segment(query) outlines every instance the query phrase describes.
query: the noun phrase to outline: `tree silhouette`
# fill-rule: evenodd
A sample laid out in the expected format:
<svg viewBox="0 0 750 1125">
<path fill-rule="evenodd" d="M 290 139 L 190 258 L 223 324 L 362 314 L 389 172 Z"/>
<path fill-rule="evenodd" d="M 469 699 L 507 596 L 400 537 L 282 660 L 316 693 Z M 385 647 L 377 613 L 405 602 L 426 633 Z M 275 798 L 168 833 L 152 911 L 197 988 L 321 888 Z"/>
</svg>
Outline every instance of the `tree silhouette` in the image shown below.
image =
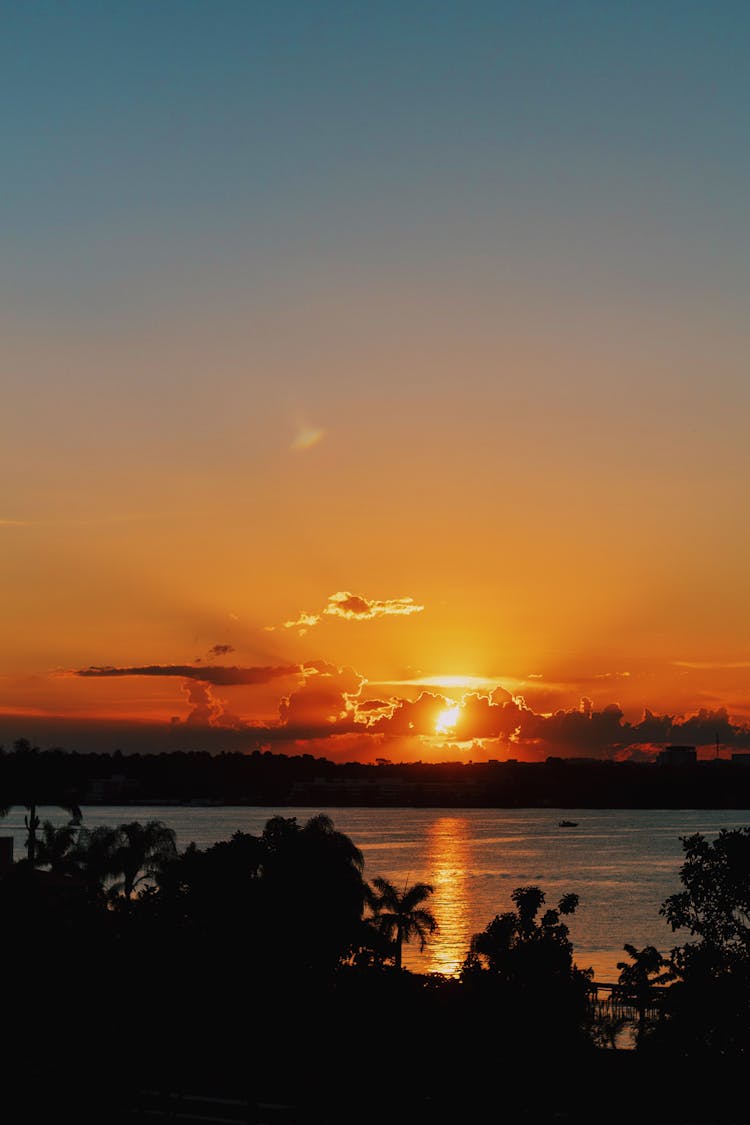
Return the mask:
<svg viewBox="0 0 750 1125">
<path fill-rule="evenodd" d="M 122 897 L 128 900 L 132 898 L 136 887 L 148 881 L 155 881 L 166 865 L 177 858 L 175 832 L 158 820 L 152 820 L 143 824 L 136 821 L 115 826 L 100 825 L 91 829 L 81 828 L 75 841 L 68 849 L 64 850 L 67 839 L 62 830 L 55 830 L 45 824 L 45 839 L 42 862 L 51 863 L 59 856 L 67 871 L 77 873 L 87 883 L 107 891 L 110 898 Z"/>
<path fill-rule="evenodd" d="M 295 978 L 298 987 L 301 976 L 324 975 L 350 959 L 359 945 L 366 888 L 362 876 L 364 857 L 348 836 L 336 830 L 329 816 L 317 815 L 300 825 L 296 818 L 270 817 L 260 837 L 239 832 L 203 851 L 192 844 L 151 876 L 159 894 L 148 902 L 139 897 L 139 906 L 166 919 L 178 920 L 184 937 L 216 950 L 216 956 L 226 961 L 229 948 L 250 972 L 250 965 L 261 967 L 265 979 Z"/>
<path fill-rule="evenodd" d="M 685 929 L 695 939 L 671 950 L 670 967 L 676 981 L 666 992 L 668 1019 L 658 1025 L 658 1043 L 689 1057 L 721 1059 L 724 1065 L 729 1059 L 746 1059 L 750 1053 L 750 1030 L 747 1014 L 750 1009 L 750 828 L 723 829 L 712 842 L 699 833 L 681 838 L 685 857 L 679 873 L 684 889 L 668 897 L 659 909 L 674 931 Z"/>
<path fill-rule="evenodd" d="M 375 926 L 386 939 L 393 942 L 395 968 L 402 970 L 402 948 L 404 942 L 410 942 L 414 937 L 419 940 L 420 952 L 424 950 L 430 935 L 437 931 L 437 922 L 432 912 L 422 906 L 433 893 L 433 885 L 417 882 L 400 893 L 393 883 L 381 876 L 372 880 L 375 893 L 370 895 L 369 904 L 372 911 Z"/>
<path fill-rule="evenodd" d="M 548 909 L 539 920 L 537 916 L 545 901 L 545 893 L 537 886 L 518 887 L 510 895 L 516 909 L 495 916 L 483 932 L 474 935 L 465 967 L 469 970 L 483 967 L 489 971 L 510 981 L 542 976 L 567 975 L 573 971 L 573 946 L 569 939 L 569 930 L 561 916 L 573 915 L 579 904 L 578 895 L 566 894 L 559 901 L 557 909 Z"/>
<path fill-rule="evenodd" d="M 521 1045 L 562 1044 L 571 1049 L 583 1040 L 583 1030 L 589 1021 L 588 991 L 593 970 L 580 970 L 573 962 L 573 947 L 564 918 L 575 913 L 579 900 L 576 894 L 563 895 L 555 909 L 548 909 L 539 917 L 545 901 L 545 893 L 538 886 L 525 886 L 514 889 L 510 897 L 516 909 L 497 914 L 483 932 L 474 935 L 461 972 L 461 981 L 478 1001 L 487 1005 L 487 1012 L 501 1010 L 506 1014 L 503 1029 L 505 1050 L 519 1050 Z"/>
<path fill-rule="evenodd" d="M 686 929 L 722 959 L 746 958 L 750 957 L 750 828 L 722 829 L 714 841 L 709 841 L 700 833 L 681 838 L 685 857 L 679 873 L 684 890 L 668 897 L 659 909 L 673 930 Z"/>
<path fill-rule="evenodd" d="M 114 881 L 109 890 L 112 895 L 122 894 L 125 899 L 131 899 L 136 887 L 146 881 L 155 878 L 165 864 L 177 856 L 175 831 L 158 820 L 152 820 L 142 824 L 136 821 L 120 824 L 116 830 L 116 836 L 110 856 L 110 875 L 122 877 Z"/>
<path fill-rule="evenodd" d="M 266 957 L 277 964 L 320 969 L 333 966 L 349 958 L 357 945 L 366 891 L 362 875 L 365 858 L 349 837 L 335 829 L 330 817 L 319 813 L 300 826 L 295 818 L 272 817 L 267 823 L 260 839 L 262 850 L 259 891 L 264 922 Z"/>
<path fill-rule="evenodd" d="M 35 862 L 38 866 L 47 867 L 55 874 L 68 875 L 77 871 L 77 837 L 80 829 L 75 821 L 62 826 L 56 826 L 48 819 L 41 824 L 41 835 L 37 838 Z"/>
<path fill-rule="evenodd" d="M 20 805 L 27 810 L 24 821 L 27 832 L 26 848 L 29 864 L 33 867 L 37 860 L 37 836 L 40 826 L 40 821 L 37 810 L 40 804 L 49 804 L 58 806 L 68 812 L 73 824 L 78 824 L 82 816 L 79 806 L 69 795 L 53 786 L 43 787 L 40 780 L 39 759 L 39 747 L 33 746 L 29 740 L 22 738 L 15 741 L 16 761 L 17 766 L 15 788 L 10 800 L 0 805 L 0 817 L 5 817 L 12 807 Z"/>
<path fill-rule="evenodd" d="M 361 917 L 356 938 L 348 963 L 359 968 L 374 969 L 381 969 L 393 957 L 393 947 L 387 935 L 378 927 L 376 916 L 372 915 Z M 366 897 L 369 904 L 372 900 L 371 891 Z"/>
<path fill-rule="evenodd" d="M 648 1027 L 647 1020 L 648 1009 L 654 1005 L 654 995 L 653 986 L 662 984 L 674 978 L 669 968 L 669 962 L 653 945 L 648 945 L 639 950 L 633 944 L 625 943 L 624 948 L 631 961 L 617 961 L 619 973 L 616 997 L 635 1006 L 638 1013 L 636 1035 L 636 1045 L 642 1045 Z"/>
<path fill-rule="evenodd" d="M 115 855 L 121 842 L 117 828 L 106 825 L 98 825 L 91 829 L 84 827 L 80 829 L 70 857 L 75 869 L 88 884 L 103 891 L 107 882 L 117 873 Z"/>
</svg>

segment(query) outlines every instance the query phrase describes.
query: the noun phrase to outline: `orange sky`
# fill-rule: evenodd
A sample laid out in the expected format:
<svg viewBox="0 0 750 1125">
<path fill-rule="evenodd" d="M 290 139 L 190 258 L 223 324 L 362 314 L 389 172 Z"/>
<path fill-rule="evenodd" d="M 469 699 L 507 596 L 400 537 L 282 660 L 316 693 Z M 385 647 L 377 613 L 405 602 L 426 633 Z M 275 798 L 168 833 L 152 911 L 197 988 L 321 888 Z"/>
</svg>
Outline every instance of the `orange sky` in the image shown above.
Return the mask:
<svg viewBox="0 0 750 1125">
<path fill-rule="evenodd" d="M 207 8 L 120 12 L 115 35 L 107 12 L 9 16 L 2 63 L 14 116 L 5 147 L 8 245 L 0 275 L 4 394 L 0 453 L 0 738 L 79 748 L 274 747 L 341 758 L 544 757 L 549 754 L 627 754 L 674 741 L 742 748 L 750 715 L 750 532 L 744 515 L 750 467 L 747 311 L 748 263 L 745 28 L 715 13 L 681 13 L 678 25 L 651 5 L 605 6 L 596 20 L 575 0 L 561 19 L 556 6 L 480 6 L 472 18 L 386 3 L 356 18 L 331 4 L 311 23 L 303 5 L 228 7 L 218 23 Z M 49 81 L 28 89 L 29 59 Z M 107 666 L 119 675 L 81 676 L 81 670 Z M 439 713 L 459 705 L 455 729 Z"/>
</svg>

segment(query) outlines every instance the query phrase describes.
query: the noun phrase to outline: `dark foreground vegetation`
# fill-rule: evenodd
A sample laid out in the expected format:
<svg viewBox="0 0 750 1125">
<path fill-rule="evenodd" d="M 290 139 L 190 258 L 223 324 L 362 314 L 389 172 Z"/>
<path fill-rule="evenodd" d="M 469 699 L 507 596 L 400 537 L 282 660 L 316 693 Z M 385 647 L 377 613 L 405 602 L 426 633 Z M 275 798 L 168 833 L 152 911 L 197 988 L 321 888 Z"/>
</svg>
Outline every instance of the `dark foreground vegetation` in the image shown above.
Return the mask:
<svg viewBox="0 0 750 1125">
<path fill-rule="evenodd" d="M 376 764 L 351 763 L 339 764 L 307 754 L 292 756 L 267 752 L 209 754 L 201 751 L 152 754 L 82 754 L 55 748 L 30 754 L 30 743 L 20 739 L 12 750 L 0 750 L 0 795 L 27 786 L 30 769 L 34 771 L 40 804 L 53 803 L 55 794 L 66 793 L 79 804 L 165 803 L 199 801 L 230 805 L 319 807 L 356 806 L 622 808 L 750 808 L 750 755 L 740 755 L 732 761 L 718 758 L 685 765 L 661 765 L 650 762 L 550 758 L 537 764 L 509 761 L 487 762 L 393 763 L 382 759 Z"/>
<path fill-rule="evenodd" d="M 0 907 L 4 1013 L 3 1098 L 13 1120 L 44 1123 L 67 1119 L 113 1123 L 147 1118 L 169 1093 L 224 1099 L 224 1119 L 232 1106 L 244 1107 L 240 1119 L 312 1122 L 554 1122 L 746 1122 L 746 1074 L 750 1044 L 750 829 L 723 831 L 713 843 L 697 835 L 684 839 L 683 890 L 662 904 L 664 914 L 684 941 L 664 960 L 655 949 L 625 945 L 618 992 L 606 1009 L 593 1004 L 591 972 L 576 965 L 565 919 L 580 905 L 571 893 L 550 904 L 539 886 L 520 886 L 472 943 L 457 979 L 411 973 L 401 967 L 404 942 L 429 942 L 435 930 L 428 884 L 396 888 L 384 875 L 365 881 L 361 853 L 326 817 L 269 819 L 260 837 L 241 833 L 206 849 L 177 849 L 172 831 L 157 821 L 87 829 L 69 801 L 70 822 L 59 829 L 41 822 L 29 792 L 11 797 L 27 809 L 27 854 L 0 875 Z M 613 1049 L 624 1018 L 631 1020 L 636 1050 Z M 206 1120 L 222 1103 L 195 1102 Z"/>
</svg>

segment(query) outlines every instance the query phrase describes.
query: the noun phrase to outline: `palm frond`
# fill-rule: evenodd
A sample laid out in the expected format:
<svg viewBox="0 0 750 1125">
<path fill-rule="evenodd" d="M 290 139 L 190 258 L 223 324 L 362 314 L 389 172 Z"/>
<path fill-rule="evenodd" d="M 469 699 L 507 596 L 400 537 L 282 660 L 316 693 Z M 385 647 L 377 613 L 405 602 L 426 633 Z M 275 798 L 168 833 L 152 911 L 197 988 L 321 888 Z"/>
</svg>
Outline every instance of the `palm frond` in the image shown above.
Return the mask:
<svg viewBox="0 0 750 1125">
<path fill-rule="evenodd" d="M 426 883 L 419 882 L 414 884 L 404 892 L 401 901 L 401 906 L 404 911 L 412 911 L 428 898 L 434 893 L 434 889 L 433 885 Z"/>
</svg>

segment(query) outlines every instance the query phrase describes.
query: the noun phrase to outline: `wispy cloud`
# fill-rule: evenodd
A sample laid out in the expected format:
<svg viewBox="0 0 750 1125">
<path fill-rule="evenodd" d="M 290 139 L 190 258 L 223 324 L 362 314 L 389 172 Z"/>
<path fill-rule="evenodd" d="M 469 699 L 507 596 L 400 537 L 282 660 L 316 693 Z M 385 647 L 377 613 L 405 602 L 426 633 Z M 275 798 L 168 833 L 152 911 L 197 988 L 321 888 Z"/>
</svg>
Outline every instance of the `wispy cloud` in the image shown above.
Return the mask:
<svg viewBox="0 0 750 1125">
<path fill-rule="evenodd" d="M 298 630 L 300 636 L 303 636 L 309 628 L 317 624 L 320 620 L 320 615 L 316 614 L 309 614 L 303 611 L 299 615 L 297 619 L 285 622 L 278 628 L 290 629 L 294 628 Z M 266 631 L 273 631 L 278 627 L 273 625 L 264 627 Z"/>
<path fill-rule="evenodd" d="M 722 670 L 745 669 L 750 668 L 750 660 L 729 662 L 727 661 L 674 661 L 675 666 L 694 670 Z"/>
<path fill-rule="evenodd" d="M 154 665 L 121 667 L 109 666 L 92 666 L 88 668 L 76 670 L 73 674 L 80 677 L 89 678 L 132 677 L 136 676 L 159 677 L 174 677 L 193 680 L 220 686 L 257 685 L 269 683 L 277 679 L 300 674 L 303 670 L 299 663 L 279 666 L 242 667 L 232 666 L 208 665 L 198 667 L 191 665 Z"/>
<path fill-rule="evenodd" d="M 370 681 L 375 686 L 400 688 L 409 687 L 428 689 L 438 689 L 489 692 L 502 685 L 506 686 L 510 692 L 516 693 L 530 686 L 526 680 L 506 676 L 486 677 L 471 675 L 443 674 L 432 674 L 417 677 Z"/>
<path fill-rule="evenodd" d="M 290 447 L 295 451 L 300 452 L 304 452 L 319 444 L 323 439 L 325 435 L 325 430 L 319 427 L 315 427 L 308 425 L 303 425 L 298 430 Z"/>
</svg>

